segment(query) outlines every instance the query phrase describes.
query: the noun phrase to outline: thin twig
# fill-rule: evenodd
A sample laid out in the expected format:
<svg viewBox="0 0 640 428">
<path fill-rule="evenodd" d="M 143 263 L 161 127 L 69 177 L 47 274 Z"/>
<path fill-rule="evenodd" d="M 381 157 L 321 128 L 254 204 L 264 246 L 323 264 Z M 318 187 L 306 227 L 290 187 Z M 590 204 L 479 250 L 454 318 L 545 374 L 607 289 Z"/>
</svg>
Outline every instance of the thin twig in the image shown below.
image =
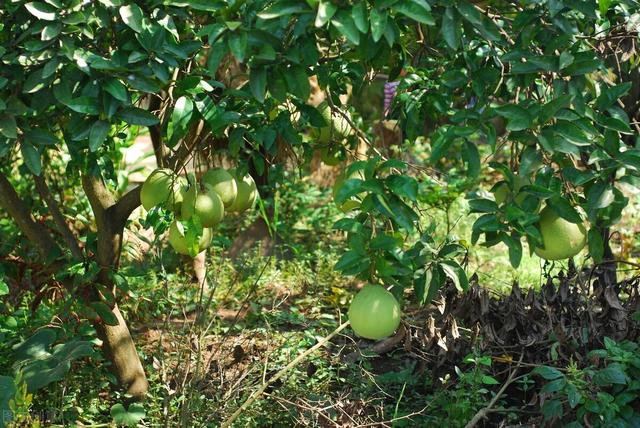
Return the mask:
<svg viewBox="0 0 640 428">
<path fill-rule="evenodd" d="M 498 392 L 489 403 L 488 405 L 476 413 L 472 419 L 465 425 L 465 428 L 474 428 L 481 419 L 485 418 L 488 413 L 490 413 L 492 408 L 505 391 L 508 386 L 514 381 L 515 375 L 517 373 L 524 356 L 522 353 L 516 367 L 510 374 L 506 382 L 502 386 Z"/>
<path fill-rule="evenodd" d="M 266 382 L 243 403 L 221 426 L 221 428 L 226 428 L 231 426 L 235 419 L 241 414 L 256 400 L 260 397 L 269 386 L 278 380 L 293 368 L 318 349 L 327 343 L 341 331 L 349 325 L 348 321 L 337 327 L 334 331 L 324 338 L 320 340 L 317 344 L 298 356 L 272 377 Z"/>
</svg>

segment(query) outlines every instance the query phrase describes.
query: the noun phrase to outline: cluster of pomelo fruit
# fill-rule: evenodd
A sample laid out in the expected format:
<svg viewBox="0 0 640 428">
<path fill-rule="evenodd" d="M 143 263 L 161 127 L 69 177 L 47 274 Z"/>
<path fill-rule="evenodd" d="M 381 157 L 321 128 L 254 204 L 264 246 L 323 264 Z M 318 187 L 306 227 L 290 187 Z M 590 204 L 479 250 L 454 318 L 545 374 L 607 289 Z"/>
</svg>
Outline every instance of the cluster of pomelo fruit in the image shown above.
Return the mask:
<svg viewBox="0 0 640 428">
<path fill-rule="evenodd" d="M 546 260 L 560 260 L 574 257 L 585 247 L 587 240 L 587 233 L 583 223 L 573 223 L 561 217 L 551 207 L 547 206 L 540 210 L 540 201 L 536 202 L 532 205 L 526 206 L 528 197 L 527 193 L 519 191 L 525 186 L 531 184 L 530 179 L 515 174 L 513 190 L 505 182 L 501 182 L 492 189 L 496 203 L 500 205 L 507 203 L 515 203 L 520 206 L 539 213 L 538 227 L 542 236 L 543 246 L 535 248 L 534 252 L 540 257 Z"/>
<path fill-rule="evenodd" d="M 249 175 L 240 176 L 236 170 L 226 170 L 222 168 L 214 168 L 209 170 L 204 174 L 199 184 L 194 174 L 189 174 L 186 178 L 177 175 L 169 169 L 156 169 L 148 177 L 142 187 L 140 197 L 143 207 L 148 210 L 156 206 L 161 206 L 172 212 L 175 217 L 169 229 L 169 242 L 177 253 L 189 255 L 189 242 L 181 221 L 188 221 L 195 216 L 202 227 L 202 233 L 199 238 L 197 247 L 200 251 L 207 248 L 211 242 L 213 234 L 211 228 L 221 222 L 225 214 L 229 212 L 242 212 L 252 207 L 259 195 L 254 179 Z"/>
</svg>

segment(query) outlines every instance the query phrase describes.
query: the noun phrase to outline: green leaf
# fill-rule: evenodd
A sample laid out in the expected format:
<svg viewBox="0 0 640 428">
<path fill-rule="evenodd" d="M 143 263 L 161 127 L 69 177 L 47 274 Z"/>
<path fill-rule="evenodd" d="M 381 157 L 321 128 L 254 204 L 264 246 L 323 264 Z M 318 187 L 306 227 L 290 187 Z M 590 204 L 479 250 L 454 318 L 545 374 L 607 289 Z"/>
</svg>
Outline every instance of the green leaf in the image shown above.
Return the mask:
<svg viewBox="0 0 640 428">
<path fill-rule="evenodd" d="M 612 363 L 607 367 L 599 371 L 594 375 L 593 380 L 596 385 L 600 385 L 604 386 L 616 384 L 623 385 L 627 383 L 628 378 L 624 371 L 624 369 L 622 365 L 618 363 Z"/>
<path fill-rule="evenodd" d="M 145 418 L 146 414 L 143 405 L 136 403 L 129 404 L 128 410 L 122 404 L 118 403 L 111 407 L 110 414 L 117 425 L 123 425 L 129 427 L 136 427 Z"/>
<path fill-rule="evenodd" d="M 481 169 L 481 161 L 479 152 L 477 147 L 474 143 L 470 141 L 466 141 L 464 145 L 465 148 L 462 152 L 462 157 L 467 165 L 467 173 L 469 177 L 478 177 L 480 173 Z"/>
<path fill-rule="evenodd" d="M 581 128 L 573 122 L 562 120 L 558 120 L 555 124 L 548 128 L 563 137 L 568 141 L 573 144 L 579 146 L 588 146 L 592 144 L 591 140 Z"/>
<path fill-rule="evenodd" d="M 102 302 L 94 302 L 90 304 L 90 305 L 100 317 L 106 325 L 115 326 L 119 324 L 119 322 L 117 318 L 110 307 L 106 303 Z"/>
<path fill-rule="evenodd" d="M 29 13 L 39 19 L 49 21 L 54 21 L 56 18 L 56 9 L 47 4 L 39 2 L 31 2 L 25 4 L 25 8 L 29 11 Z"/>
<path fill-rule="evenodd" d="M 587 211 L 590 213 L 606 208 L 614 202 L 615 198 L 613 188 L 611 184 L 600 181 L 589 188 L 586 193 L 587 205 Z"/>
<path fill-rule="evenodd" d="M 24 135 L 24 139 L 38 146 L 55 146 L 58 142 L 58 138 L 50 132 L 40 129 L 32 129 L 25 132 Z"/>
<path fill-rule="evenodd" d="M 275 3 L 262 12 L 258 13 L 258 17 L 262 19 L 267 20 L 278 18 L 282 16 L 306 12 L 310 11 L 309 7 L 306 2 L 304 2 L 293 0 L 283 0 Z"/>
<path fill-rule="evenodd" d="M 431 9 L 429 3 L 424 0 L 402 0 L 392 6 L 393 10 L 394 10 L 420 23 L 427 25 L 435 25 L 435 21 L 431 13 Z"/>
<path fill-rule="evenodd" d="M 346 275 L 354 275 L 367 270 L 370 266 L 370 262 L 369 258 L 353 250 L 349 250 L 343 254 L 335 265 L 334 269 L 342 272 Z"/>
<path fill-rule="evenodd" d="M 461 16 L 473 25 L 481 34 L 485 38 L 490 41 L 496 42 L 501 40 L 499 29 L 495 23 L 485 17 L 476 9 L 474 5 L 464 0 L 461 0 L 456 3 L 456 7 Z"/>
<path fill-rule="evenodd" d="M 103 89 L 106 91 L 116 99 L 123 102 L 127 103 L 129 102 L 129 98 L 126 86 L 119 80 L 115 78 L 107 78 L 102 84 Z"/>
<path fill-rule="evenodd" d="M 47 41 L 52 40 L 57 37 L 60 33 L 62 28 L 62 24 L 58 22 L 51 24 L 44 27 L 41 33 L 41 40 L 43 41 Z"/>
<path fill-rule="evenodd" d="M 137 33 L 142 32 L 143 28 L 143 21 L 144 15 L 142 10 L 136 3 L 130 3 L 126 5 L 119 8 L 119 13 L 124 23 Z"/>
<path fill-rule="evenodd" d="M 613 0 L 598 0 L 598 6 L 600 14 L 604 17 L 608 11 L 610 7 L 613 2 Z"/>
<path fill-rule="evenodd" d="M 34 175 L 39 176 L 42 170 L 41 157 L 39 152 L 30 142 L 26 141 L 21 141 L 21 151 L 24 163 L 26 164 L 28 168 Z"/>
<path fill-rule="evenodd" d="M 417 214 L 396 196 L 391 195 L 371 194 L 374 207 L 382 214 L 393 220 L 401 227 L 410 232 L 414 231 L 414 223 L 418 218 Z"/>
<path fill-rule="evenodd" d="M 140 91 L 148 93 L 156 93 L 160 90 L 160 86 L 158 82 L 154 79 L 145 76 L 139 75 L 134 75 L 132 74 L 127 77 L 128 84 L 133 88 Z"/>
<path fill-rule="evenodd" d="M 7 295 L 9 294 L 9 288 L 5 281 L 1 279 L 0 280 L 0 296 Z"/>
<path fill-rule="evenodd" d="M 444 39 L 451 49 L 457 50 L 460 45 L 461 35 L 461 26 L 457 17 L 455 9 L 452 7 L 447 7 L 444 14 L 443 14 L 441 30 Z"/>
<path fill-rule="evenodd" d="M 170 142 L 168 146 L 173 147 L 178 142 L 180 138 L 187 134 L 189 124 L 193 114 L 194 105 L 192 100 L 185 96 L 181 96 L 176 102 L 171 115 L 170 130 L 168 134 Z"/>
<path fill-rule="evenodd" d="M 361 0 L 353 6 L 351 14 L 356 27 L 361 33 L 367 33 L 369 25 L 367 17 L 367 1 Z"/>
<path fill-rule="evenodd" d="M 603 261 L 604 255 L 604 245 L 601 233 L 596 227 L 592 227 L 588 233 L 588 242 L 589 254 L 597 264 Z"/>
<path fill-rule="evenodd" d="M 571 95 L 562 95 L 544 104 L 540 109 L 538 115 L 538 119 L 539 123 L 543 124 L 550 120 L 556 115 L 558 111 L 569 106 L 571 101 Z"/>
<path fill-rule="evenodd" d="M 6 137 L 12 139 L 17 139 L 17 125 L 14 116 L 4 115 L 0 115 L 0 133 Z"/>
<path fill-rule="evenodd" d="M 117 113 L 117 117 L 122 120 L 132 125 L 149 126 L 155 125 L 159 123 L 159 119 L 155 116 L 146 110 L 141 109 L 136 107 L 128 107 L 121 110 Z"/>
<path fill-rule="evenodd" d="M 248 34 L 244 31 L 238 31 L 230 34 L 228 38 L 228 44 L 230 52 L 234 55 L 239 62 L 244 62 L 247 50 L 248 42 Z"/>
<path fill-rule="evenodd" d="M 474 231 L 487 232 L 495 232 L 501 229 L 501 225 L 496 215 L 489 213 L 491 214 L 486 214 L 480 217 L 474 222 L 473 229 Z"/>
<path fill-rule="evenodd" d="M 398 248 L 402 245 L 402 239 L 396 236 L 393 236 L 383 233 L 374 238 L 370 243 L 370 248 L 374 250 L 381 250 L 392 251 Z"/>
<path fill-rule="evenodd" d="M 318 6 L 318 9 L 314 25 L 318 28 L 325 26 L 330 20 L 334 15 L 337 10 L 337 6 L 332 3 L 328 1 L 321 1 Z"/>
<path fill-rule="evenodd" d="M 576 210 L 571 204 L 568 200 L 561 196 L 557 196 L 548 200 L 548 203 L 553 210 L 560 216 L 565 219 L 573 223 L 580 224 L 582 223 L 582 219 Z"/>
<path fill-rule="evenodd" d="M 21 342 L 13 347 L 14 354 L 13 357 L 17 362 L 31 359 L 37 359 L 49 357 L 48 347 L 55 341 L 57 336 L 55 330 L 51 328 L 44 328 L 39 330 L 30 337 L 22 342 Z"/>
<path fill-rule="evenodd" d="M 387 23 L 387 15 L 386 11 L 381 11 L 375 8 L 373 8 L 370 13 L 370 20 L 372 35 L 374 42 L 378 42 L 382 37 L 384 33 Z"/>
<path fill-rule="evenodd" d="M 82 114 L 93 115 L 97 115 L 100 111 L 98 101 L 95 97 L 85 96 L 81 96 L 70 100 L 66 103 L 67 107 L 74 111 Z"/>
<path fill-rule="evenodd" d="M 340 11 L 335 15 L 331 21 L 332 25 L 344 36 L 346 37 L 348 41 L 355 45 L 358 45 L 360 41 L 360 33 L 353 20 L 352 16 L 345 11 Z"/>
<path fill-rule="evenodd" d="M 597 122 L 605 128 L 618 132 L 625 134 L 633 134 L 633 131 L 628 123 L 618 118 L 606 116 L 599 115 L 597 118 Z"/>
<path fill-rule="evenodd" d="M 285 78 L 289 92 L 293 94 L 301 100 L 307 100 L 310 94 L 310 87 L 309 78 L 306 71 L 306 68 L 301 66 L 292 65 L 285 74 Z"/>
<path fill-rule="evenodd" d="M 401 197 L 405 197 L 412 201 L 416 202 L 418 190 L 418 185 L 417 181 L 413 178 L 405 175 L 399 175 L 393 174 L 388 176 L 385 181 L 390 190 L 398 196 Z"/>
<path fill-rule="evenodd" d="M 110 129 L 110 125 L 107 121 L 99 120 L 92 125 L 91 130 L 89 134 L 89 148 L 91 152 L 95 152 L 100 148 L 107 137 Z"/>
<path fill-rule="evenodd" d="M 533 121 L 529 112 L 522 107 L 512 104 L 508 104 L 495 108 L 495 110 L 499 115 L 508 119 L 507 130 L 516 131 L 527 129 L 531 127 Z"/>
<path fill-rule="evenodd" d="M 520 264 L 522 257 L 523 253 L 521 241 L 519 236 L 510 236 L 506 234 L 502 234 L 502 239 L 505 244 L 508 248 L 510 264 L 516 270 Z"/>
<path fill-rule="evenodd" d="M 598 109 L 603 111 L 614 105 L 617 100 L 623 96 L 630 90 L 632 86 L 632 82 L 626 82 L 610 87 L 601 86 L 601 92 L 596 101 L 596 106 Z"/>
<path fill-rule="evenodd" d="M 252 94 L 257 101 L 261 103 L 264 102 L 266 89 L 267 79 L 267 69 L 264 67 L 259 67 L 261 68 L 252 69 L 250 74 L 249 85 Z"/>
<path fill-rule="evenodd" d="M 532 372 L 532 374 L 536 374 L 542 377 L 547 380 L 552 380 L 564 377 L 564 374 L 556 368 L 549 366 L 537 366 Z"/>
<path fill-rule="evenodd" d="M 452 260 L 444 260 L 439 263 L 439 267 L 442 269 L 446 276 L 450 278 L 453 282 L 456 288 L 460 291 L 464 291 L 468 290 L 469 286 L 468 279 L 466 273 L 462 267 L 456 262 Z"/>
</svg>

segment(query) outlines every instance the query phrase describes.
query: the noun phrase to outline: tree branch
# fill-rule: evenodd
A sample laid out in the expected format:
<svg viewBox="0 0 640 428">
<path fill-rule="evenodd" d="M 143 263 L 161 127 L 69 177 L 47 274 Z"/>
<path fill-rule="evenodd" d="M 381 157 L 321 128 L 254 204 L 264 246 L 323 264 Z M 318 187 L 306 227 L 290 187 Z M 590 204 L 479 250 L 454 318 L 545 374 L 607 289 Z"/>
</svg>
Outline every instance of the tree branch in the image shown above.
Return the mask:
<svg viewBox="0 0 640 428">
<path fill-rule="evenodd" d="M 44 258 L 50 260 L 55 253 L 61 253 L 60 249 L 48 230 L 41 224 L 37 223 L 32 217 L 30 212 L 15 190 L 13 186 L 6 177 L 5 175 L 0 173 L 0 205 L 16 223 L 20 229 L 29 240 L 35 244 L 38 250 Z"/>
<path fill-rule="evenodd" d="M 56 224 L 62 236 L 70 250 L 73 257 L 78 260 L 82 258 L 82 251 L 75 236 L 73 234 L 65 220 L 63 215 L 57 202 L 53 197 L 46 182 L 43 177 L 34 175 L 34 179 L 37 191 L 49 209 Z"/>
<path fill-rule="evenodd" d="M 114 196 L 110 190 L 106 186 L 101 177 L 97 177 L 92 175 L 82 175 L 82 185 L 96 218 L 96 223 L 100 226 L 106 222 L 106 211 L 116 203 Z"/>
<path fill-rule="evenodd" d="M 140 195 L 142 184 L 140 184 L 128 192 L 118 200 L 118 202 L 109 209 L 109 213 L 113 215 L 118 224 L 124 226 L 129 216 L 136 208 L 140 206 Z"/>
<path fill-rule="evenodd" d="M 160 125 L 153 125 L 148 127 L 150 136 L 152 143 L 156 160 L 157 165 L 160 169 L 166 166 L 167 149 L 162 139 L 162 133 L 161 135 Z M 153 112 L 160 109 L 161 105 L 161 101 L 160 97 L 153 95 L 149 102 L 149 111 Z"/>
</svg>

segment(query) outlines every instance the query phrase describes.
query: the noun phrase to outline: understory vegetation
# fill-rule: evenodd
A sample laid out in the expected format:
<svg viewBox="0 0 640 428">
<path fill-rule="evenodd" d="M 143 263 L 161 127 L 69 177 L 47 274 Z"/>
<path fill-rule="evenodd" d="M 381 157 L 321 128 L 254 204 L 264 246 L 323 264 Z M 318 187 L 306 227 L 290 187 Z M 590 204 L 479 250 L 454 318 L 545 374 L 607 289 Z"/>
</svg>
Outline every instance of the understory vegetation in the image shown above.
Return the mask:
<svg viewBox="0 0 640 428">
<path fill-rule="evenodd" d="M 0 428 L 37 427 L 463 427 L 524 426 L 588 428 L 640 427 L 640 67 L 640 4 L 639 0 L 6 0 L 0 3 Z"/>
</svg>

